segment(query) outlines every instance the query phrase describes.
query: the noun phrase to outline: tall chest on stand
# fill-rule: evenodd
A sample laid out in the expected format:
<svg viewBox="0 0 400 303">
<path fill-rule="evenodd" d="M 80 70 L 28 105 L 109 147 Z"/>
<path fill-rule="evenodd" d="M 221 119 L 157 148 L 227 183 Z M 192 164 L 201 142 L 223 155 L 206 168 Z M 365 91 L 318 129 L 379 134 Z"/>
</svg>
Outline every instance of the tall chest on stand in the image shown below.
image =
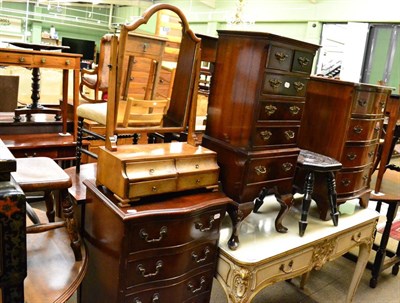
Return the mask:
<svg viewBox="0 0 400 303">
<path fill-rule="evenodd" d="M 267 33 L 236 31 L 219 31 L 217 54 L 209 102 L 206 131 L 201 144 L 217 152 L 221 170 L 220 179 L 225 193 L 240 205 L 252 201 L 262 193 L 274 192 L 282 206 L 282 210 L 276 221 L 276 228 L 281 231 L 285 230 L 280 221 L 292 200 L 292 187 L 298 153 L 297 137 L 303 112 L 307 84 L 312 67 L 314 55 L 319 46 L 308 43 Z"/>
<path fill-rule="evenodd" d="M 336 175 L 337 204 L 341 204 L 351 199 L 359 199 L 361 206 L 366 207 L 369 201 L 370 191 L 369 184 L 383 123 L 385 105 L 391 93 L 391 88 L 382 86 L 358 83 L 323 77 L 311 77 L 307 90 L 305 111 L 302 119 L 298 142 L 300 147 L 309 150 L 331 157 L 342 163 L 342 168 Z M 328 204 L 326 200 L 327 195 L 324 186 L 314 186 L 313 197 L 318 205 L 321 219 L 328 219 Z M 317 175 L 315 183 L 321 182 L 321 176 Z"/>
</svg>

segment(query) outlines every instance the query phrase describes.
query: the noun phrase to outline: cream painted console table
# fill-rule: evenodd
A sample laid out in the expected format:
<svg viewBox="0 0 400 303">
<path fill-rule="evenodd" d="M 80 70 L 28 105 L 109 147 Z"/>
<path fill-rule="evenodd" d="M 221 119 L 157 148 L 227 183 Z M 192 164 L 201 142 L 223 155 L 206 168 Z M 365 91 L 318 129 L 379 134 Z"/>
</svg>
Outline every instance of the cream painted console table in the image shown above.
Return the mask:
<svg viewBox="0 0 400 303">
<path fill-rule="evenodd" d="M 300 287 L 304 286 L 308 273 L 313 269 L 320 269 L 325 263 L 343 255 L 351 249 L 357 246 L 359 247 L 359 257 L 347 295 L 346 302 L 351 302 L 353 298 L 367 262 L 370 251 L 378 217 L 378 213 L 369 209 L 362 209 L 355 205 L 355 210 L 353 214 L 341 212 L 339 226 L 333 226 L 332 222 L 319 220 L 317 209 L 310 209 L 307 233 L 302 238 L 298 234 L 298 224 L 300 216 L 300 211 L 293 207 L 284 219 L 289 231 L 285 234 L 275 232 L 274 221 L 279 210 L 274 203 L 264 203 L 259 212 L 250 214 L 242 223 L 240 229 L 241 246 L 235 251 L 229 249 L 227 243 L 232 231 L 231 224 L 228 216 L 224 220 L 219 243 L 220 251 L 216 276 L 228 297 L 229 302 L 242 303 L 251 301 L 259 291 L 271 284 L 303 275 Z"/>
</svg>

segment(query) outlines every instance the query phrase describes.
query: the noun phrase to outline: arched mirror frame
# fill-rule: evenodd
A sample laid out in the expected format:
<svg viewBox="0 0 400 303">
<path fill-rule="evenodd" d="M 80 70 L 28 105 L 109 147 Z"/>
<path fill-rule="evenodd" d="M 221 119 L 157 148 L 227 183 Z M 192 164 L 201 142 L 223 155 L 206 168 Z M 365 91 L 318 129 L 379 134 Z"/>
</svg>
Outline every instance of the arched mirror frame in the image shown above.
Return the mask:
<svg viewBox="0 0 400 303">
<path fill-rule="evenodd" d="M 107 107 L 106 132 L 106 143 L 105 145 L 108 150 L 117 150 L 116 139 L 116 134 L 128 134 L 144 132 L 158 132 L 163 133 L 188 131 L 188 144 L 196 145 L 194 132 L 195 122 L 197 91 L 200 68 L 200 40 L 189 27 L 186 17 L 180 9 L 174 6 L 167 4 L 156 4 L 147 9 L 142 16 L 130 24 L 126 24 L 120 25 L 119 39 L 116 35 L 112 38 L 111 63 L 110 67 L 109 96 Z M 148 127 L 144 126 L 132 127 L 121 127 L 117 124 L 118 108 L 121 96 L 121 90 L 123 69 L 124 55 L 126 51 L 126 43 L 129 33 L 137 29 L 142 25 L 147 23 L 151 17 L 161 10 L 170 10 L 180 17 L 182 28 L 182 37 L 176 70 L 174 83 L 171 95 L 171 99 L 169 108 L 163 119 L 163 125 L 159 127 Z"/>
</svg>

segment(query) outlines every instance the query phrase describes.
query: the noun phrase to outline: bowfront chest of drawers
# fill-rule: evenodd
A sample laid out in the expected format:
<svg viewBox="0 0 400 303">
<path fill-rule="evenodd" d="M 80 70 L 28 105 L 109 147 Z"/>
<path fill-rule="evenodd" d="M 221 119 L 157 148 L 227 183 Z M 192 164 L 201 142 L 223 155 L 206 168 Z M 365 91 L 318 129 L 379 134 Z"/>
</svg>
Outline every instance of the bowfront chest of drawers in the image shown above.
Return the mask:
<svg viewBox="0 0 400 303">
<path fill-rule="evenodd" d="M 282 206 L 282 212 L 286 211 L 292 200 L 292 186 L 299 149 L 297 145 L 297 136 L 303 111 L 307 84 L 311 70 L 314 56 L 319 46 L 267 33 L 235 31 L 219 31 L 217 54 L 209 101 L 206 130 L 203 138 L 202 145 L 217 152 L 219 165 L 221 169 L 220 178 L 225 193 L 235 201 L 241 204 L 253 201 L 261 192 L 273 190 Z M 284 231 L 284 229 L 277 219 L 277 229 Z"/>
<path fill-rule="evenodd" d="M 201 191 L 196 193 L 174 194 L 149 197 L 147 200 L 129 207 L 117 207 L 118 203 L 111 193 L 96 187 L 94 181 L 84 181 L 87 191 L 83 229 L 89 256 L 88 271 L 83 281 L 81 290 L 82 302 L 111 303 L 115 302 L 132 303 L 148 302 L 169 303 L 196 302 L 200 303 L 209 302 L 217 258 L 220 223 L 231 200 L 220 192 Z"/>
<path fill-rule="evenodd" d="M 348 199 L 360 198 L 360 205 L 366 207 L 368 203 L 370 191 L 369 187 L 371 171 L 375 159 L 383 122 L 385 104 L 391 93 L 391 88 L 373 85 L 349 82 L 321 77 L 311 77 L 308 87 L 306 99 L 306 104 L 301 124 L 298 143 L 300 147 L 309 150 L 334 158 L 342 163 L 342 168 L 336 175 L 337 203 L 343 203 Z M 321 218 L 327 219 L 328 202 L 326 200 L 327 194 L 324 190 L 325 186 L 315 186 L 313 196 L 318 204 Z M 322 182 L 317 174 L 315 183 Z"/>
</svg>

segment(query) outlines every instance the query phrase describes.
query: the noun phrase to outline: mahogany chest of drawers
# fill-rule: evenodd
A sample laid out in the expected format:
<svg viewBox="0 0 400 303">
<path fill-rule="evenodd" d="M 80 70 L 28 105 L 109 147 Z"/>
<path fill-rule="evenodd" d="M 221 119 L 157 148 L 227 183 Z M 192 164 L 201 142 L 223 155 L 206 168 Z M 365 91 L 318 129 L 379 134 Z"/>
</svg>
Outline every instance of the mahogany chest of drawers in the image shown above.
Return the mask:
<svg viewBox="0 0 400 303">
<path fill-rule="evenodd" d="M 311 77 L 307 91 L 305 108 L 301 124 L 298 143 L 300 147 L 309 150 L 331 157 L 342 163 L 343 167 L 336 175 L 337 202 L 342 203 L 350 199 L 359 198 L 362 206 L 367 207 L 370 191 L 369 187 L 371 171 L 375 159 L 383 122 L 385 104 L 391 93 L 391 88 L 381 86 L 349 82 L 321 77 Z M 313 196 L 318 204 L 321 218 L 328 219 L 325 186 L 315 186 Z M 315 182 L 319 184 L 321 178 L 317 174 Z"/>
<path fill-rule="evenodd" d="M 314 56 L 319 46 L 267 33 L 228 31 L 218 31 L 219 35 L 216 59 L 210 94 L 206 129 L 202 141 L 202 145 L 217 152 L 219 165 L 221 170 L 220 177 L 224 192 L 237 203 L 251 202 L 265 189 L 274 191 L 284 210 L 292 200 L 292 188 L 298 153 L 297 138 L 304 106 L 305 94 Z"/>
<path fill-rule="evenodd" d="M 216 267 L 220 224 L 230 200 L 221 192 L 202 191 L 182 194 L 172 194 L 149 198 L 145 201 L 130 207 L 118 207 L 118 203 L 111 193 L 95 186 L 94 181 L 86 180 L 87 191 L 83 231 L 89 256 L 88 270 L 81 287 L 82 302 L 122 302 L 127 303 L 150 302 L 167 302 L 171 303 L 194 302 L 209 302 L 211 289 Z"/>
</svg>

